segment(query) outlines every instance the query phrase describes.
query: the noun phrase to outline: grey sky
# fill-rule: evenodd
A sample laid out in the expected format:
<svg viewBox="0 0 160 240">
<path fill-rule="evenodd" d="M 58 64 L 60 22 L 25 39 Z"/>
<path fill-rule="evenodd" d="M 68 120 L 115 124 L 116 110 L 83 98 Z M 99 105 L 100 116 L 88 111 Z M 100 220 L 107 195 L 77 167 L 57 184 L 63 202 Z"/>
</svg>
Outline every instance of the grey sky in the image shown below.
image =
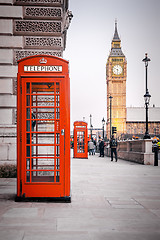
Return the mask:
<svg viewBox="0 0 160 240">
<path fill-rule="evenodd" d="M 148 52 L 148 55 L 151 59 L 148 70 L 148 81 L 149 91 L 151 95 L 151 105 L 160 106 L 160 97 L 159 99 L 160 84 L 159 73 L 160 69 L 158 57 L 160 59 L 160 0 L 116 0 L 112 1 L 108 0 L 101 0 L 97 1 L 89 0 L 70 0 L 69 8 L 72 12 L 74 16 L 67 34 L 67 45 L 64 54 L 64 58 L 70 61 L 71 94 L 71 127 L 74 121 L 81 120 L 85 117 L 85 121 L 89 123 L 89 115 L 92 114 L 93 127 L 101 127 L 102 123 L 101 121 L 104 116 L 106 121 L 106 63 L 111 47 L 111 43 L 114 32 L 115 18 L 118 22 L 118 32 L 121 39 L 122 50 L 127 59 L 127 106 L 144 106 L 144 101 L 143 96 L 145 92 L 145 69 L 142 60 L 145 56 L 145 52 Z"/>
</svg>

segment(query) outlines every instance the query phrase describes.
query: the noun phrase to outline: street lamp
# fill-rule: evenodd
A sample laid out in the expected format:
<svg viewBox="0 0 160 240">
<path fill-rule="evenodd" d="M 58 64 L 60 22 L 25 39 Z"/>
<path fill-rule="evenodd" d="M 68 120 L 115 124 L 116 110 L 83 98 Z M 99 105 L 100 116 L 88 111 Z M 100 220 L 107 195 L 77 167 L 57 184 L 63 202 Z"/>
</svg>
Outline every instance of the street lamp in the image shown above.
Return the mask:
<svg viewBox="0 0 160 240">
<path fill-rule="evenodd" d="M 104 130 L 105 120 L 103 116 L 102 123 L 103 135 L 103 140 L 104 138 Z"/>
<path fill-rule="evenodd" d="M 112 130 L 112 98 L 114 97 L 111 96 L 109 97 L 110 101 L 110 138 L 111 140 Z"/>
<path fill-rule="evenodd" d="M 90 113 L 90 126 L 91 136 L 91 140 L 92 138 L 92 131 L 93 127 L 92 122 L 92 115 Z"/>
<path fill-rule="evenodd" d="M 147 80 L 148 62 L 151 61 L 148 57 L 146 52 L 145 57 L 142 61 L 145 63 L 146 73 L 146 92 L 144 96 L 145 103 L 146 107 L 146 130 L 145 134 L 143 138 L 146 139 L 150 139 L 150 137 L 148 129 L 148 108 L 150 100 L 151 95 L 149 93 L 148 89 Z"/>
<path fill-rule="evenodd" d="M 91 141 L 92 139 L 92 135 L 93 125 L 91 123 Z"/>
</svg>

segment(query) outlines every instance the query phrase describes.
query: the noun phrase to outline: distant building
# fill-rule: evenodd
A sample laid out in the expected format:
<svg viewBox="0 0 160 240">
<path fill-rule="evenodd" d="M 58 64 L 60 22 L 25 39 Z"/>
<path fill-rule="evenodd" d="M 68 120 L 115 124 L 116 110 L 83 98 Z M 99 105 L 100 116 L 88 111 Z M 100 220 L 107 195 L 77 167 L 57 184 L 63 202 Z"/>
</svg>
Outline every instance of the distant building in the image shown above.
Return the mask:
<svg viewBox="0 0 160 240">
<path fill-rule="evenodd" d="M 118 34 L 117 27 L 117 22 L 115 22 L 115 30 L 111 45 L 111 50 L 107 60 L 106 69 L 107 98 L 107 117 L 106 130 L 107 138 L 110 138 L 111 131 L 110 130 L 110 126 L 117 128 L 117 137 L 122 138 L 130 137 L 135 136 L 143 137 L 145 133 L 145 108 L 139 107 L 126 108 L 126 91 L 127 69 L 127 61 L 125 56 L 122 51 L 121 46 L 121 41 Z M 149 108 L 149 132 L 151 136 L 160 135 L 160 107 L 153 106 Z"/>
<path fill-rule="evenodd" d="M 145 132 L 145 126 L 146 128 L 145 121 L 145 112 L 146 112 L 145 108 L 141 107 L 129 107 L 131 108 L 127 108 L 127 119 L 126 123 L 127 125 L 127 129 L 126 134 L 127 134 L 131 136 L 135 135 L 143 136 Z M 160 107 L 156 107 L 152 106 L 154 107 L 149 107 L 149 134 L 152 136 L 159 136 L 160 134 Z"/>
<path fill-rule="evenodd" d="M 0 164 L 7 160 L 11 163 L 16 161 L 16 109 L 17 105 L 16 101 L 17 87 L 17 73 L 18 69 L 17 64 L 17 60 L 32 55 L 44 54 L 57 56 L 58 57 L 63 57 L 63 52 L 66 46 L 66 36 L 69 25 L 72 18 L 72 14 L 68 9 L 69 0 L 1 0 L 0 3 L 0 73 L 0 153 Z"/>
</svg>

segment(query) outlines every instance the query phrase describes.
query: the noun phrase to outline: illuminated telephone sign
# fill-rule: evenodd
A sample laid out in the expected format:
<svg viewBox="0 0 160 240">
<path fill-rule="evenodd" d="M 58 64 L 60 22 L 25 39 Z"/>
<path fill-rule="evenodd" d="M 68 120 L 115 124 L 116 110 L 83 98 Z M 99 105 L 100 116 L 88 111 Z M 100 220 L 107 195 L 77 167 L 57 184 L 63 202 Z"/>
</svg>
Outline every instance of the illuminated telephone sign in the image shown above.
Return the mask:
<svg viewBox="0 0 160 240">
<path fill-rule="evenodd" d="M 88 158 L 88 136 L 87 123 L 82 121 L 77 121 L 75 122 L 74 123 L 74 158 Z"/>
<path fill-rule="evenodd" d="M 63 59 L 52 56 L 44 55 L 38 55 L 36 56 L 31 56 L 18 61 L 18 76 L 17 111 L 17 199 L 36 198 L 60 198 L 69 201 L 71 200 L 70 195 L 70 83 L 68 65 L 69 63 Z"/>
</svg>

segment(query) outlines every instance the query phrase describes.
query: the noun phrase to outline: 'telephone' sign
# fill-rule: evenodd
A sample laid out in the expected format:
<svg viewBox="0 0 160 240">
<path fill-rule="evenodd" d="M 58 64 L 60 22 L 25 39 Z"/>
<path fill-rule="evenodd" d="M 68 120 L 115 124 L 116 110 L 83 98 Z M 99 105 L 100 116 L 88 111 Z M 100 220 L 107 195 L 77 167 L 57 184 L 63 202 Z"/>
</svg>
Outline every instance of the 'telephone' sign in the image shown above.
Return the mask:
<svg viewBox="0 0 160 240">
<path fill-rule="evenodd" d="M 27 72 L 62 72 L 62 66 L 24 66 L 24 71 Z"/>
</svg>

